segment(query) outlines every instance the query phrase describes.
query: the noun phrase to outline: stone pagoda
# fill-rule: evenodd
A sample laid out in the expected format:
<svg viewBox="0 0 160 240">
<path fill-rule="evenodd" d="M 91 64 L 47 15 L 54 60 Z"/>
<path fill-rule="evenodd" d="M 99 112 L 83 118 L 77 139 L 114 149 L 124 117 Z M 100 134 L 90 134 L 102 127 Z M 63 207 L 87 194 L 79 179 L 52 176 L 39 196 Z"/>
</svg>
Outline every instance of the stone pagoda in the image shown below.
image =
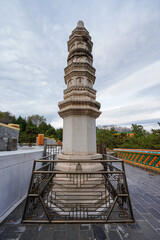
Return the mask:
<svg viewBox="0 0 160 240">
<path fill-rule="evenodd" d="M 35 220 L 37 214 L 41 222 L 60 223 L 64 222 L 73 223 L 101 223 L 110 220 L 110 222 L 126 222 L 129 215 L 127 205 L 129 206 L 129 195 L 127 195 L 127 186 L 125 182 L 124 170 L 119 170 L 110 163 L 102 160 L 102 155 L 96 152 L 96 119 L 101 114 L 100 110 L 100 103 L 96 101 L 96 92 L 93 88 L 95 81 L 95 68 L 91 65 L 93 64 L 92 49 L 93 44 L 91 38 L 82 21 L 79 21 L 76 28 L 72 32 L 69 38 L 68 45 L 68 56 L 64 79 L 67 87 L 64 91 L 64 100 L 58 104 L 60 109 L 59 114 L 63 119 L 63 150 L 62 154 L 58 154 L 55 161 L 49 160 L 52 156 L 54 160 L 55 155 L 50 156 L 43 167 L 44 171 L 34 171 L 32 177 L 30 189 L 28 196 L 29 199 L 27 203 L 31 205 L 30 210 L 31 214 Z M 33 210 L 36 206 L 38 204 L 38 213 L 34 214 Z M 51 148 L 50 152 L 54 153 L 54 148 Z M 119 163 L 122 161 L 116 161 Z"/>
<path fill-rule="evenodd" d="M 63 119 L 63 152 L 57 156 L 58 158 L 58 162 L 55 167 L 59 174 L 56 174 L 53 178 L 53 187 L 49 194 L 47 202 L 47 206 L 59 214 L 67 214 L 69 213 L 80 217 L 81 213 L 87 216 L 96 214 L 94 212 L 98 207 L 103 208 L 103 199 L 108 199 L 108 194 L 105 189 L 104 178 L 99 171 L 103 169 L 102 164 L 98 161 L 102 159 L 102 155 L 96 153 L 96 128 L 95 119 L 101 114 L 100 110 L 100 103 L 96 101 L 96 90 L 93 89 L 93 85 L 95 81 L 95 68 L 91 65 L 93 64 L 92 49 L 93 44 L 88 32 L 85 28 L 83 22 L 79 21 L 76 27 L 69 38 L 68 45 L 68 50 L 69 52 L 67 61 L 68 65 L 65 69 L 65 77 L 64 77 L 67 87 L 64 91 L 64 100 L 58 104 L 60 109 L 59 114 Z M 89 197 L 89 201 L 85 199 Z"/>
<path fill-rule="evenodd" d="M 96 153 L 96 125 L 95 120 L 102 113 L 99 111 L 100 107 L 100 103 L 96 101 L 96 91 L 93 87 L 95 80 L 95 69 L 92 65 L 93 63 L 92 48 L 93 44 L 91 38 L 82 21 L 79 21 L 76 28 L 72 32 L 69 38 L 68 45 L 68 50 L 69 52 L 67 62 L 67 66 L 64 71 L 66 72 L 64 77 L 67 87 L 64 91 L 64 100 L 58 103 L 60 109 L 59 114 L 63 119 L 63 153 L 57 156 L 59 160 L 96 160 L 101 159 L 101 155 Z M 77 164 L 62 164 L 58 163 L 57 169 L 62 171 L 65 170 L 75 170 Z M 102 165 L 93 163 L 91 164 L 82 164 L 82 169 L 89 170 L 100 170 Z"/>
</svg>

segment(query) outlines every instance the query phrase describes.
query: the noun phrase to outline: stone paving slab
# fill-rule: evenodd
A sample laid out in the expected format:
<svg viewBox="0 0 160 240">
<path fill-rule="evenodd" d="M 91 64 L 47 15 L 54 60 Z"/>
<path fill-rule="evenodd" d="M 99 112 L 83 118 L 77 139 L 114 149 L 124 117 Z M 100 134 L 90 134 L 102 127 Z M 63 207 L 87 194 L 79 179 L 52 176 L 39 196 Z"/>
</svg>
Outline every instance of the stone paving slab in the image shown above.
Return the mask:
<svg viewBox="0 0 160 240">
<path fill-rule="evenodd" d="M 135 224 L 53 224 L 55 225 L 47 224 L 21 224 L 21 219 L 24 206 L 24 202 L 17 207 L 0 225 L 0 240 L 69 240 L 127 240 L 125 239 L 134 240 L 160 240 L 160 175 L 156 175 L 140 169 L 125 164 L 126 171 L 129 190 L 133 207 L 133 211 L 135 219 Z"/>
</svg>

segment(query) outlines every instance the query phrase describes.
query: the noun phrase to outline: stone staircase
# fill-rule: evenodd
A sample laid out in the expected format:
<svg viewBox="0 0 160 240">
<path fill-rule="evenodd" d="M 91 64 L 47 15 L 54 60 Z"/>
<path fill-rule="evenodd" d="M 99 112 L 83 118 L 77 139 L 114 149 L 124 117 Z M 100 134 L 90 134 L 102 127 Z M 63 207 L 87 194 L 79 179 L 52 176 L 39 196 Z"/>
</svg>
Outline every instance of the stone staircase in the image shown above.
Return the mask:
<svg viewBox="0 0 160 240">
<path fill-rule="evenodd" d="M 95 215 L 104 213 L 105 209 L 109 207 L 109 195 L 105 188 L 104 178 L 102 174 L 80 174 L 58 174 L 54 177 L 50 186 L 51 191 L 49 193 L 45 202 L 48 208 L 60 215 L 74 217 L 76 214 L 76 218 L 87 217 Z"/>
</svg>

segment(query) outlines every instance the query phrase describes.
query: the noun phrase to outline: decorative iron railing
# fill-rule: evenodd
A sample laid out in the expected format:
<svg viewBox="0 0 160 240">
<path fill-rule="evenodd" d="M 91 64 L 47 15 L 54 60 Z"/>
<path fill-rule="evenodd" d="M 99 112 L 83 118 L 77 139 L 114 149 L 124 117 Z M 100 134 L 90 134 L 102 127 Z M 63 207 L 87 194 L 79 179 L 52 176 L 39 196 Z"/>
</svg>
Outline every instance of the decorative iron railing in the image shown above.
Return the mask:
<svg viewBox="0 0 160 240">
<path fill-rule="evenodd" d="M 22 221 L 22 223 L 82 223 L 113 223 L 118 222 L 123 223 L 133 223 L 134 219 L 132 211 L 131 203 L 127 185 L 123 160 L 118 159 L 107 155 L 103 155 L 103 160 L 95 161 L 96 160 L 88 161 L 60 161 L 56 160 L 56 155 L 52 154 L 39 160 L 35 160 L 34 162 L 31 180 L 25 206 Z M 73 164 L 77 165 L 75 171 L 60 171 L 56 169 L 57 163 Z M 95 163 L 102 164 L 102 171 L 83 171 L 83 165 Z M 36 170 L 36 165 L 42 162 L 42 167 Z"/>
<path fill-rule="evenodd" d="M 59 144 L 46 144 L 44 147 L 44 156 L 56 154 L 62 153 L 62 144 L 58 145 Z"/>
</svg>

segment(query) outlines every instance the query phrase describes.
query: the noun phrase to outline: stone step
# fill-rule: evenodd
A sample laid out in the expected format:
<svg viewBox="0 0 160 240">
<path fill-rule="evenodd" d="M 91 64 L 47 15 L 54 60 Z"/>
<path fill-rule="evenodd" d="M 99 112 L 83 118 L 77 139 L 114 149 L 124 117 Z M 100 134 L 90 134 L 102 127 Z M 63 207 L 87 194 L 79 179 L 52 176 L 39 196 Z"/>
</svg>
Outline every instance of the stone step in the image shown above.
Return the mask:
<svg viewBox="0 0 160 240">
<path fill-rule="evenodd" d="M 48 199 L 48 202 L 52 204 L 56 204 L 58 206 L 59 204 L 63 206 L 64 208 L 65 206 L 68 207 L 66 206 L 72 207 L 76 207 L 77 204 L 82 205 L 84 205 L 84 207 L 88 207 L 86 208 L 93 206 L 91 207 L 96 207 L 96 205 L 98 205 L 106 203 L 106 199 L 88 199 L 90 200 L 82 199 L 76 199 L 78 200 L 72 199 L 52 199 L 50 202 Z"/>
<path fill-rule="evenodd" d="M 76 187 L 69 189 L 65 187 L 60 184 L 50 184 L 50 190 L 51 188 L 53 192 L 54 190 L 56 193 L 56 191 L 64 193 L 66 192 L 67 193 L 79 192 L 77 193 L 85 192 L 89 193 L 91 192 L 95 192 L 106 191 L 105 188 L 104 184 L 102 184 L 92 188 L 86 188 L 86 187 L 84 188 L 80 187 L 82 188 L 77 188 L 77 184 Z"/>
<path fill-rule="evenodd" d="M 107 199 L 107 196 L 105 194 L 99 195 L 97 195 L 93 194 L 88 196 L 84 195 L 69 195 L 71 196 L 67 195 L 68 196 L 60 195 L 55 194 L 57 195 L 52 194 L 51 197 L 51 199 L 58 200 L 65 200 L 67 201 L 74 200 L 76 203 L 77 199 L 80 200 L 87 200 L 85 199 L 90 200 L 103 200 Z"/>
<path fill-rule="evenodd" d="M 78 185 L 76 184 L 81 185 L 98 185 L 103 183 L 103 182 L 98 180 L 96 181 L 87 181 L 79 180 L 69 181 L 65 180 L 67 181 L 61 180 L 57 180 L 57 179 L 52 182 L 54 183 L 64 185 Z"/>
<path fill-rule="evenodd" d="M 104 181 L 104 178 L 100 178 L 96 177 L 98 178 L 93 177 L 95 178 L 88 177 L 90 178 L 85 178 L 82 176 L 78 175 L 78 177 L 76 174 L 76 176 L 69 178 L 71 177 L 54 177 L 54 180 L 64 180 L 65 181 L 66 180 L 71 181 L 79 179 L 86 181 L 95 181 L 99 180 L 100 181 Z"/>
<path fill-rule="evenodd" d="M 85 174 L 79 174 L 81 173 L 77 174 L 79 173 L 75 174 L 70 173 L 72 174 L 57 174 L 53 177 L 56 178 L 68 178 L 69 179 L 74 177 L 78 175 L 79 176 L 83 176 L 85 178 L 100 178 L 104 179 L 103 175 L 101 174 L 91 174 L 93 173 L 89 174 L 87 174 L 83 173 Z"/>
<path fill-rule="evenodd" d="M 55 202 L 57 203 L 51 202 L 53 203 L 47 203 L 48 207 L 57 213 L 63 215 L 67 215 L 67 212 L 69 212 L 73 214 L 77 214 L 78 212 L 85 213 L 92 215 L 94 212 L 97 216 L 97 212 L 99 214 L 106 211 L 110 206 L 109 207 L 109 203 L 105 203 L 105 205 L 103 202 L 90 204 L 85 203 L 83 204 L 74 204 L 72 203 L 68 204 L 60 203 Z"/>
<path fill-rule="evenodd" d="M 96 195 L 100 196 L 104 193 L 105 195 L 105 190 L 103 191 L 104 190 L 100 191 L 96 191 L 88 192 L 89 191 L 81 192 L 75 192 L 77 191 L 73 192 L 75 191 L 69 192 L 64 192 L 57 190 L 56 191 L 52 191 L 52 193 L 56 193 L 56 196 L 83 196 L 81 195 L 85 196 L 89 196 Z"/>
<path fill-rule="evenodd" d="M 72 209 L 69 207 L 65 207 L 65 210 L 64 208 L 63 210 L 64 206 L 62 208 L 58 206 L 55 204 L 51 204 L 50 207 L 53 210 L 51 211 L 55 211 L 58 214 L 65 217 L 67 216 L 71 218 L 74 217 L 81 219 L 83 218 L 84 219 L 86 218 L 87 220 L 88 216 L 104 215 L 105 216 L 107 215 L 105 214 L 108 207 L 104 204 L 100 207 L 96 209 L 96 208 L 91 207 L 89 208 L 88 206 L 87 211 L 85 207 L 77 208 L 79 207 L 73 209 L 72 207 Z"/>
<path fill-rule="evenodd" d="M 66 182 L 60 183 L 56 182 L 55 185 L 58 185 L 65 188 L 69 188 L 74 189 L 78 188 L 80 192 L 80 189 L 87 189 L 91 188 L 92 189 L 97 187 L 104 186 L 103 184 L 96 184 L 98 183 L 92 184 L 87 183 L 89 184 L 78 184 L 80 185 L 76 184 L 70 184 L 72 183 L 68 184 L 64 183 Z"/>
<path fill-rule="evenodd" d="M 101 201 L 99 202 L 103 202 L 107 200 L 108 200 L 108 195 L 107 195 L 104 193 L 100 194 L 102 195 L 97 194 L 93 194 L 88 196 L 86 195 L 78 195 L 80 194 L 76 195 L 77 194 L 73 195 L 57 195 L 57 194 L 53 192 L 48 195 L 48 201 L 56 203 L 56 202 L 59 203 L 64 203 L 68 204 L 73 203 L 77 204 L 78 203 L 83 203 L 81 204 L 86 203 L 86 204 L 89 203 L 95 203 Z"/>
<path fill-rule="evenodd" d="M 73 214 L 79 214 L 78 212 L 81 208 L 85 212 L 90 212 L 94 213 L 94 211 L 98 211 L 97 209 L 101 210 L 104 203 L 107 208 L 107 203 L 109 199 L 109 195 L 105 188 L 105 182 L 104 178 L 102 174 L 88 174 L 83 176 L 79 174 L 77 175 L 72 174 L 71 176 L 67 174 L 60 175 L 56 174 L 52 180 L 50 184 L 51 191 L 47 199 L 47 206 L 54 210 L 59 214 L 63 215 L 63 211 L 66 214 L 67 211 Z"/>
</svg>

